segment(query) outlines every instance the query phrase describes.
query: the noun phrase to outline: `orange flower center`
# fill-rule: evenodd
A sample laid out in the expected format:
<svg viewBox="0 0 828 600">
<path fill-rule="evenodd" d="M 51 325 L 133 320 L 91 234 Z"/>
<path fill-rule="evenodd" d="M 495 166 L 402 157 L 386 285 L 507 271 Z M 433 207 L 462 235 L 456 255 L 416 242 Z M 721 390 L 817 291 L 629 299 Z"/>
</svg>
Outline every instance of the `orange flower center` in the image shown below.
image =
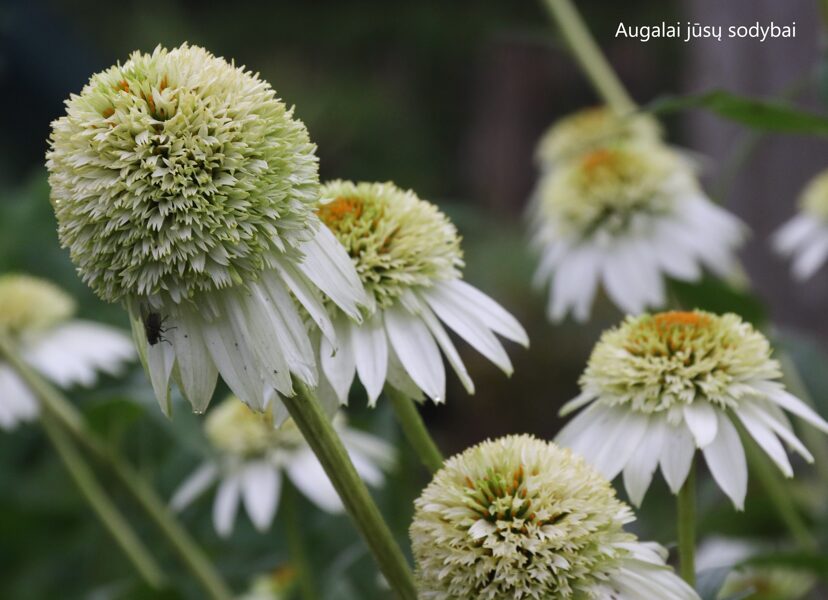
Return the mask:
<svg viewBox="0 0 828 600">
<path fill-rule="evenodd" d="M 319 206 L 317 210 L 317 214 L 324 223 L 330 227 L 334 227 L 342 221 L 345 217 L 352 216 L 357 219 L 362 215 L 363 209 L 363 202 L 358 198 L 339 197 L 331 202 Z"/>
</svg>

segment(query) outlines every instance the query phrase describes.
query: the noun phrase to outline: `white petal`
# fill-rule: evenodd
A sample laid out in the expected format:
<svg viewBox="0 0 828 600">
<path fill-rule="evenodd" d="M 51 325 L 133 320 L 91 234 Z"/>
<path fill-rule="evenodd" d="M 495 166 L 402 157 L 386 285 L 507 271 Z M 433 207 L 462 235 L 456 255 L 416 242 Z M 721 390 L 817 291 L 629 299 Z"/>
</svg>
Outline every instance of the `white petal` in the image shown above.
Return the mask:
<svg viewBox="0 0 828 600">
<path fill-rule="evenodd" d="M 428 306 L 423 306 L 420 314 L 423 320 L 452 367 L 460 379 L 464 387 L 469 394 L 474 394 L 475 390 L 474 385 L 459 354 L 449 336 L 440 322 Z"/>
<path fill-rule="evenodd" d="M 782 254 L 790 254 L 795 250 L 810 243 L 815 237 L 825 229 L 823 225 L 815 219 L 807 215 L 800 213 L 782 226 L 773 236 L 773 243 L 776 250 Z"/>
<path fill-rule="evenodd" d="M 677 494 L 687 477 L 695 452 L 694 440 L 688 428 L 683 423 L 677 426 L 667 425 L 665 429 L 662 452 L 659 460 L 662 473 L 672 493 Z"/>
<path fill-rule="evenodd" d="M 494 300 L 479 290 L 460 279 L 454 279 L 436 284 L 430 293 L 444 294 L 454 299 L 455 302 L 470 309 L 488 328 L 506 338 L 528 347 L 529 340 L 525 330 L 515 318 Z"/>
<path fill-rule="evenodd" d="M 662 417 L 652 416 L 646 431 L 637 448 L 624 467 L 623 474 L 625 488 L 631 502 L 639 508 L 650 485 L 661 455 L 664 442 L 664 436 L 667 426 L 666 420 Z"/>
<path fill-rule="evenodd" d="M 794 259 L 792 266 L 792 270 L 795 277 L 801 280 L 807 279 L 820 269 L 828 256 L 828 231 L 821 234 L 806 247 L 802 248 L 800 252 Z"/>
<path fill-rule="evenodd" d="M 828 433 L 828 423 L 808 405 L 798 398 L 783 389 L 774 389 L 770 388 L 768 392 L 768 398 L 781 407 L 791 413 L 801 418 L 816 428 L 823 432 Z"/>
<path fill-rule="evenodd" d="M 430 332 L 420 319 L 409 313 L 401 306 L 395 305 L 385 311 L 386 330 L 392 346 L 402 365 L 415 383 L 434 401 L 439 403 L 445 401 L 445 372 L 439 349 Z"/>
<path fill-rule="evenodd" d="M 256 461 L 245 466 L 240 476 L 242 484 L 242 496 L 246 510 L 252 522 L 258 531 L 263 532 L 269 529 L 277 510 L 281 484 L 280 477 L 276 467 L 265 461 Z"/>
<path fill-rule="evenodd" d="M 565 404 L 559 411 L 559 416 L 563 417 L 568 415 L 595 400 L 598 394 L 590 390 L 584 390 L 577 396 Z"/>
<path fill-rule="evenodd" d="M 172 411 L 170 392 L 170 378 L 175 358 L 174 350 L 171 344 L 167 341 L 161 340 L 155 344 L 147 346 L 147 365 L 152 386 L 160 406 L 165 415 L 170 416 Z"/>
<path fill-rule="evenodd" d="M 769 426 L 749 410 L 745 411 L 743 407 L 739 407 L 735 412 L 747 431 L 751 435 L 758 445 L 777 465 L 786 477 L 793 477 L 793 470 L 784 448 Z"/>
<path fill-rule="evenodd" d="M 7 430 L 12 429 L 21 421 L 33 420 L 39 412 L 39 405 L 37 399 L 28 387 L 11 368 L 0 362 L 0 427 Z"/>
<path fill-rule="evenodd" d="M 570 420 L 559 432 L 555 438 L 556 443 L 562 446 L 572 447 L 579 443 L 579 439 L 592 428 L 593 423 L 600 422 L 612 418 L 616 415 L 607 407 L 597 402 L 592 404 Z"/>
<path fill-rule="evenodd" d="M 707 401 L 701 400 L 696 400 L 691 403 L 684 406 L 683 413 L 685 422 L 693 435 L 698 448 L 702 448 L 709 444 L 716 437 L 718 421 L 716 411 Z"/>
<path fill-rule="evenodd" d="M 320 362 L 324 374 L 339 398 L 339 403 L 343 405 L 347 404 L 349 392 L 355 375 L 356 358 L 352 348 L 351 338 L 352 332 L 352 325 L 348 318 L 340 315 L 333 323 L 339 345 L 338 350 L 333 346 L 328 338 L 324 337 L 320 340 Z M 358 327 L 357 323 L 353 327 Z"/>
<path fill-rule="evenodd" d="M 583 245 L 572 248 L 563 259 L 554 275 L 551 288 L 551 293 L 547 311 L 548 318 L 553 321 L 559 321 L 564 318 L 568 310 L 572 309 L 575 317 L 580 321 L 585 320 L 588 316 L 597 287 L 600 271 L 600 259 L 598 251 L 587 245 Z"/>
<path fill-rule="evenodd" d="M 170 501 L 171 510 L 178 511 L 182 510 L 188 506 L 210 486 L 214 483 L 217 477 L 217 468 L 212 462 L 205 462 L 200 466 L 178 487 Z"/>
<path fill-rule="evenodd" d="M 237 513 L 240 494 L 240 480 L 238 475 L 231 475 L 222 480 L 217 491 L 213 506 L 213 520 L 216 531 L 221 537 L 228 537 L 232 531 Z"/>
<path fill-rule="evenodd" d="M 344 510 L 342 503 L 335 489 L 328 478 L 322 466 L 310 450 L 303 450 L 295 453 L 288 461 L 286 466 L 288 475 L 295 486 L 309 499 L 321 509 L 330 513 L 338 513 Z"/>
<path fill-rule="evenodd" d="M 203 413 L 209 404 L 216 386 L 218 372 L 209 354 L 201 332 L 204 323 L 199 316 L 187 310 L 182 310 L 174 321 L 167 334 L 175 352 L 176 362 L 175 376 L 183 394 L 190 403 L 195 413 Z"/>
<path fill-rule="evenodd" d="M 638 267 L 625 244 L 618 244 L 606 254 L 603 270 L 603 282 L 608 295 L 619 308 L 631 314 L 637 314 L 642 312 L 646 305 L 646 298 L 650 295 L 647 290 L 642 289 L 636 271 Z"/>
<path fill-rule="evenodd" d="M 426 400 L 423 392 L 411 378 L 406 371 L 392 346 L 389 349 L 387 380 L 387 384 L 402 392 L 408 397 L 419 402 Z"/>
<path fill-rule="evenodd" d="M 356 360 L 356 369 L 367 393 L 369 405 L 374 406 L 385 382 L 388 362 L 388 344 L 381 311 L 377 311 L 360 325 L 354 324 L 351 329 L 351 351 Z"/>
<path fill-rule="evenodd" d="M 281 261 L 276 265 L 279 274 L 291 292 L 306 310 L 311 318 L 323 334 L 332 343 L 336 343 L 335 333 L 330 318 L 322 300 L 320 292 L 310 284 L 306 277 L 288 261 Z"/>
<path fill-rule="evenodd" d="M 717 412 L 718 424 L 718 433 L 714 441 L 703 449 L 704 456 L 713 477 L 719 486 L 732 501 L 737 510 L 743 510 L 747 486 L 748 472 L 743 448 L 737 431 L 726 415 Z"/>
<path fill-rule="evenodd" d="M 768 403 L 767 406 L 756 405 L 756 407 L 746 404 L 740 407 L 740 412 L 749 414 L 764 423 L 792 449 L 810 463 L 814 463 L 814 457 L 793 432 L 789 422 L 782 411 L 775 405 Z"/>
<path fill-rule="evenodd" d="M 600 448 L 592 462 L 597 469 L 609 480 L 614 479 L 623 469 L 639 445 L 648 427 L 649 417 L 630 411 L 623 411 L 620 418 L 613 425 L 605 430 L 605 437 Z"/>
</svg>

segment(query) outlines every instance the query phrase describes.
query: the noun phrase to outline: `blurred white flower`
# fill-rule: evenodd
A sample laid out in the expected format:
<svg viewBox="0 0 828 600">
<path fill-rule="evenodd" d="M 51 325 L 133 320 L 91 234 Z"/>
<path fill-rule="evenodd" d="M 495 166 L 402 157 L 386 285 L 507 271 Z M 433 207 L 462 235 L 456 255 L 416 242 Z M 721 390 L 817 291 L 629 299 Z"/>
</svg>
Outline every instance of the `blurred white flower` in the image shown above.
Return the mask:
<svg viewBox="0 0 828 600">
<path fill-rule="evenodd" d="M 182 510 L 215 483 L 219 485 L 213 507 L 213 520 L 216 531 L 222 536 L 227 536 L 232 532 L 240 499 L 256 529 L 263 532 L 269 529 L 277 511 L 282 485 L 282 478 L 285 474 L 297 489 L 323 511 L 334 513 L 342 512 L 344 508 L 337 493 L 311 449 L 291 419 L 275 428 L 271 411 L 254 412 L 236 398 L 232 396 L 207 414 L 205 430 L 216 456 L 208 459 L 181 485 L 172 498 L 171 505 L 174 510 Z M 378 487 L 384 482 L 383 470 L 390 468 L 394 460 L 394 449 L 379 438 L 348 427 L 343 415 L 336 415 L 333 423 L 359 475 L 370 485 Z"/>
<path fill-rule="evenodd" d="M 422 600 L 479 599 L 499 600 L 508 598 L 622 600 L 698 600 L 698 595 L 665 564 L 666 551 L 656 544 L 641 542 L 622 527 L 635 519 L 630 507 L 618 500 L 612 485 L 584 460 L 570 451 L 526 435 L 513 435 L 481 443 L 449 459 L 415 502 L 415 515 L 410 529 L 419 595 Z"/>
<path fill-rule="evenodd" d="M 17 345 L 25 362 L 60 387 L 67 388 L 76 385 L 91 386 L 96 382 L 98 372 L 117 375 L 125 363 L 136 357 L 129 337 L 117 329 L 85 320 L 71 319 L 76 307 L 72 299 L 57 287 L 46 281 L 25 275 L 7 274 L 0 276 L 0 331 Z M 0 359 L 0 428 L 11 429 L 20 422 L 35 419 L 39 410 L 37 399 L 10 366 Z"/>
<path fill-rule="evenodd" d="M 793 258 L 792 269 L 793 275 L 800 280 L 808 279 L 823 265 L 828 257 L 828 171 L 824 171 L 813 179 L 806 187 L 800 199 L 800 212 L 784 225 L 774 234 L 773 243 L 776 250 L 781 254 Z"/>
<path fill-rule="evenodd" d="M 495 333 L 526 346 L 529 339 L 520 324 L 496 302 L 460 278 L 463 263 L 459 236 L 455 227 L 437 207 L 390 183 L 355 183 L 336 181 L 324 185 L 318 214 L 350 254 L 376 312 L 360 324 L 349 319 L 334 306 L 329 305 L 340 346 L 337 352 L 325 338 L 320 343 L 321 366 L 340 403 L 345 403 L 356 371 L 365 388 L 371 405 L 375 403 L 386 381 L 413 397 L 420 397 L 420 389 L 436 403 L 445 400 L 445 374 L 441 350 L 469 393 L 474 393 L 474 385 L 443 323 L 509 375 L 513 366 Z"/>
<path fill-rule="evenodd" d="M 737 218 L 711 202 L 702 191 L 687 160 L 662 144 L 626 142 L 596 148 L 564 163 L 542 176 L 532 202 L 532 226 L 533 244 L 542 257 L 535 278 L 536 286 L 551 284 L 547 314 L 552 321 L 560 321 L 571 311 L 575 319 L 584 322 L 588 317 L 600 284 L 613 302 L 624 312 L 637 314 L 649 307 L 658 308 L 665 304 L 665 276 L 688 281 L 699 280 L 705 267 L 723 277 L 732 277 L 740 273 L 734 252 L 745 236 L 745 227 Z"/>
<path fill-rule="evenodd" d="M 783 409 L 828 434 L 828 423 L 806 404 L 785 390 L 780 381 L 781 371 L 765 336 L 733 314 L 719 315 L 695 310 L 691 312 L 670 312 L 627 318 L 619 327 L 605 332 L 595 347 L 580 381 L 582 393 L 562 408 L 562 416 L 587 405 L 559 434 L 556 440 L 586 457 L 610 480 L 623 471 L 625 487 L 633 504 L 640 505 L 658 465 L 672 492 L 677 494 L 687 477 L 696 449 L 700 449 L 717 484 L 740 510 L 744 507 L 748 473 L 743 446 L 733 421 L 738 421 L 787 478 L 794 474 L 782 441 L 811 463 L 814 458 L 797 437 Z"/>
</svg>

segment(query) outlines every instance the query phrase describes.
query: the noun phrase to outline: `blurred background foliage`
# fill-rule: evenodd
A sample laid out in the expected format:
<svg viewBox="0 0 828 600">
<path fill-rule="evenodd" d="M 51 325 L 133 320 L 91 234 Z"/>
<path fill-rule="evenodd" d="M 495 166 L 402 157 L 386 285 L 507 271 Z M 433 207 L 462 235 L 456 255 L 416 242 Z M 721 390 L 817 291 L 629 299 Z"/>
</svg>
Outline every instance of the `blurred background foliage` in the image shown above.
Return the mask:
<svg viewBox="0 0 828 600">
<path fill-rule="evenodd" d="M 423 409 L 431 431 L 447 454 L 489 437 L 524 431 L 550 439 L 561 426 L 557 408 L 576 393 L 578 377 L 600 332 L 622 317 L 602 299 L 589 324 L 550 326 L 544 318 L 544 295 L 529 288 L 535 261 L 527 248 L 523 210 L 535 177 L 531 153 L 541 132 L 556 118 L 597 100 L 558 40 L 539 2 L 409 0 L 393 3 L 373 0 L 260 3 L 246 0 L 223 3 L 171 0 L 162 4 L 81 0 L 6 0 L 0 7 L 0 106 L 5 116 L 0 140 L 0 272 L 23 271 L 51 279 L 77 298 L 82 316 L 127 327 L 121 307 L 102 304 L 79 279 L 56 238 L 43 161 L 50 121 L 61 113 L 63 99 L 83 86 L 89 75 L 138 50 L 190 41 L 260 72 L 306 123 L 319 149 L 322 179 L 390 180 L 440 204 L 463 233 L 468 280 L 502 302 L 528 328 L 531 350 L 510 349 L 516 372 L 509 380 L 465 345 L 458 346 L 479 391 L 470 398 L 451 377 L 447 404 Z M 798 100 L 820 110 L 821 26 L 813 2 L 727 2 L 727 10 L 711 0 L 603 2 L 580 3 L 593 30 L 639 102 L 713 83 L 740 92 L 777 96 L 796 88 Z M 766 253 L 764 234 L 790 214 L 805 177 L 825 165 L 825 143 L 788 136 L 758 138 L 745 130 L 692 114 L 666 117 L 672 141 L 706 152 L 710 188 L 757 230 L 743 257 L 755 287 L 738 292 L 720 283 L 674 284 L 673 295 L 684 306 L 736 312 L 771 331 L 792 355 L 821 414 L 828 414 L 825 300 L 828 283 L 824 270 L 805 291 L 793 291 L 784 263 Z M 35 424 L 0 437 L 0 599 L 157 598 L 139 585 L 127 562 L 86 507 Z M 124 378 L 106 380 L 94 390 L 76 390 L 71 395 L 98 430 L 120 447 L 167 498 L 207 451 L 200 420 L 180 402 L 171 422 L 160 414 L 144 374 L 136 367 Z M 327 599 L 386 597 L 365 547 L 346 518 L 326 515 L 299 498 L 298 512 L 312 569 Z M 238 591 L 263 572 L 289 583 L 296 568 L 287 553 L 283 513 L 268 535 L 258 535 L 243 516 L 229 541 L 216 537 L 210 520 L 211 494 L 183 513 L 183 520 Z M 704 47 L 657 40 L 646 45 L 612 38 L 618 22 L 647 23 L 702 17 L 752 23 L 756 18 L 799 21 L 799 39 L 777 43 L 772 54 L 741 44 L 720 44 L 712 56 Z M 702 532 L 763 539 L 784 549 L 786 534 L 753 478 L 746 513 L 737 513 L 711 484 L 701 488 Z M 377 498 L 403 544 L 415 497 L 428 478 L 404 443 L 397 469 Z M 828 544 L 828 475 L 800 464 L 791 487 L 825 549 Z M 667 543 L 674 539 L 673 504 L 662 481 L 649 493 L 635 528 L 645 537 Z M 353 422 L 394 442 L 400 437 L 386 404 L 367 410 L 361 390 L 354 390 L 349 413 Z M 103 479 L 172 575 L 183 572 L 174 557 L 104 471 Z M 811 553 L 789 557 L 795 567 L 826 576 L 826 557 Z M 199 592 L 183 577 L 174 577 L 169 598 L 199 598 Z M 773 185 L 758 195 L 740 177 L 755 181 L 773 177 Z M 740 60 L 736 77 L 722 66 Z M 827 598 L 828 592 L 815 588 L 811 598 Z M 797 144 L 781 158 L 774 151 Z M 767 75 L 783 69 L 783 81 Z"/>
</svg>

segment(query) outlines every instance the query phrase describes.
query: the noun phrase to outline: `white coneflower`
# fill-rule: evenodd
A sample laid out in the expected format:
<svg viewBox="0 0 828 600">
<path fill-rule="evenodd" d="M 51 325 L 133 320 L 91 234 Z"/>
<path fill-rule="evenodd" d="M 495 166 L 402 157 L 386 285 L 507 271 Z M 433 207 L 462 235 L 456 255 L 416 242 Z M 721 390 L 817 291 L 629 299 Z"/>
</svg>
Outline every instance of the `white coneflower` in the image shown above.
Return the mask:
<svg viewBox="0 0 828 600">
<path fill-rule="evenodd" d="M 766 338 L 736 315 L 693 311 L 629 317 L 619 327 L 605 332 L 595 347 L 580 381 L 582 393 L 561 409 L 563 414 L 588 406 L 560 432 L 557 441 L 584 455 L 610 480 L 623 470 L 625 486 L 633 503 L 640 505 L 658 464 L 671 490 L 677 494 L 685 481 L 697 448 L 701 450 L 716 482 L 739 510 L 743 508 L 748 475 L 743 446 L 733 420 L 737 420 L 788 478 L 794 474 L 781 440 L 810 462 L 814 458 L 797 437 L 783 409 L 828 433 L 828 424 L 808 406 L 785 390 L 779 380 L 782 373 Z"/>
<path fill-rule="evenodd" d="M 283 475 L 287 476 L 296 488 L 322 510 L 336 513 L 344 510 L 338 495 L 317 459 L 291 419 L 275 428 L 271 411 L 254 412 L 236 398 L 231 397 L 208 413 L 204 429 L 216 455 L 202 464 L 176 491 L 170 503 L 174 509 L 181 510 L 215 483 L 219 484 L 213 507 L 214 526 L 220 535 L 227 536 L 232 532 L 239 503 L 241 499 L 252 522 L 260 532 L 269 529 L 278 507 Z M 346 426 L 343 416 L 336 416 L 333 424 L 343 442 L 358 473 L 369 485 L 380 486 L 384 480 L 383 469 L 388 469 L 394 460 L 394 449 L 378 438 Z"/>
<path fill-rule="evenodd" d="M 662 600 L 698 599 L 697 594 L 664 564 L 666 553 L 658 544 L 643 543 L 622 527 L 636 518 L 628 506 L 618 500 L 612 486 L 582 458 L 565 449 L 525 434 L 483 442 L 448 460 L 415 503 L 415 516 L 410 529 L 420 598 L 437 600 L 463 598 L 502 600 L 517 598 L 527 599 Z"/>
<path fill-rule="evenodd" d="M 661 143 L 661 129 L 657 121 L 649 115 L 641 113 L 621 116 L 617 111 L 605 106 L 599 106 L 580 110 L 557 121 L 545 132 L 537 146 L 535 154 L 536 163 L 542 171 L 546 171 L 587 152 L 616 143 L 629 141 L 657 143 Z"/>
<path fill-rule="evenodd" d="M 0 333 L 10 338 L 19 348 L 22 358 L 44 376 L 59 386 L 65 388 L 77 384 L 89 386 L 95 383 L 98 371 L 114 375 L 120 371 L 124 363 L 134 359 L 135 354 L 128 336 L 113 328 L 88 321 L 71 318 L 76 308 L 73 300 L 60 289 L 47 281 L 21 274 L 0 275 Z M 10 366 L 0 360 L 0 428 L 11 429 L 20 422 L 34 419 L 38 413 L 38 400 Z"/>
<path fill-rule="evenodd" d="M 533 203 L 533 242 L 542 257 L 535 277 L 536 285 L 552 284 L 547 312 L 550 320 L 559 321 L 570 311 L 577 320 L 587 320 L 599 283 L 614 303 L 625 312 L 640 313 L 648 307 L 659 307 L 665 304 L 664 275 L 690 281 L 700 279 L 703 266 L 722 276 L 731 276 L 738 272 L 734 251 L 744 237 L 744 227 L 738 219 L 714 204 L 705 196 L 686 161 L 664 145 L 639 143 L 619 143 L 589 151 L 545 174 L 538 185 Z"/>
<path fill-rule="evenodd" d="M 374 404 L 386 381 L 403 391 L 420 389 L 437 403 L 445 399 L 445 373 L 441 355 L 442 351 L 470 394 L 475 388 L 442 322 L 506 373 L 512 373 L 511 363 L 496 334 L 528 346 L 527 334 L 517 321 L 491 298 L 461 279 L 463 261 L 458 232 L 449 219 L 432 204 L 419 198 L 413 191 L 405 191 L 390 183 L 354 183 L 346 181 L 334 181 L 324 186 L 318 214 L 348 251 L 376 311 L 362 324 L 354 322 L 331 306 L 340 347 L 338 353 L 323 339 L 321 345 L 321 366 L 340 401 L 344 404 L 356 371 L 366 389 L 370 404 Z"/>
<path fill-rule="evenodd" d="M 828 257 L 828 170 L 818 175 L 807 185 L 800 199 L 800 212 L 778 230 L 773 239 L 774 245 L 778 253 L 793 258 L 792 271 L 797 279 L 803 280 L 813 275 L 825 262 Z"/>
<path fill-rule="evenodd" d="M 54 122 L 47 164 L 61 242 L 68 248 L 81 276 L 103 300 L 122 303 L 129 309 L 137 345 L 163 410 L 169 412 L 169 382 L 172 375 L 196 412 L 206 410 L 219 372 L 232 390 L 250 406 L 263 410 L 275 392 L 292 395 L 291 373 L 312 386 L 317 382 L 314 353 L 291 294 L 297 298 L 326 334 L 332 335 L 320 290 L 352 317 L 359 318 L 358 302 L 364 302 L 364 293 L 347 255 L 313 213 L 319 194 L 316 151 L 302 122 L 279 100 L 268 83 L 201 48 L 185 44 L 169 51 L 160 47 L 150 54 L 133 53 L 128 60 L 94 76 L 81 92 L 67 100 L 67 114 Z"/>
</svg>

